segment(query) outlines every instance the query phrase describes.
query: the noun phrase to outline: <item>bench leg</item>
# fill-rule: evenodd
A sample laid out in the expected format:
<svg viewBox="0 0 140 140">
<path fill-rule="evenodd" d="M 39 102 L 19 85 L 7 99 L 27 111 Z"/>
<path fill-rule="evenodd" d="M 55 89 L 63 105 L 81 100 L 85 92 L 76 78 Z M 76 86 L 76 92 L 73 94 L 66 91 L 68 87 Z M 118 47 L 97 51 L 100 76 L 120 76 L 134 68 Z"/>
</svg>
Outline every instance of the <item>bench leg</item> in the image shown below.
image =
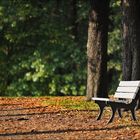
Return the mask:
<svg viewBox="0 0 140 140">
<path fill-rule="evenodd" d="M 97 118 L 97 120 L 100 120 L 102 116 L 104 108 L 105 107 L 100 107 L 100 112 Z"/>
<path fill-rule="evenodd" d="M 111 106 L 112 111 L 112 115 L 109 121 L 108 120 L 108 124 L 112 122 L 114 118 L 116 110 L 116 107 Z"/>
<path fill-rule="evenodd" d="M 122 118 L 121 109 L 118 109 L 118 113 L 120 118 Z"/>
<path fill-rule="evenodd" d="M 99 116 L 98 114 L 97 120 L 100 120 L 102 116 L 103 112 L 104 109 L 106 105 L 104 104 L 106 103 L 101 102 L 103 103 L 97 102 L 98 105 L 100 109 Z"/>
<path fill-rule="evenodd" d="M 135 122 L 137 120 L 135 114 L 135 109 L 132 109 L 130 110 L 132 115 L 132 118 Z"/>
</svg>

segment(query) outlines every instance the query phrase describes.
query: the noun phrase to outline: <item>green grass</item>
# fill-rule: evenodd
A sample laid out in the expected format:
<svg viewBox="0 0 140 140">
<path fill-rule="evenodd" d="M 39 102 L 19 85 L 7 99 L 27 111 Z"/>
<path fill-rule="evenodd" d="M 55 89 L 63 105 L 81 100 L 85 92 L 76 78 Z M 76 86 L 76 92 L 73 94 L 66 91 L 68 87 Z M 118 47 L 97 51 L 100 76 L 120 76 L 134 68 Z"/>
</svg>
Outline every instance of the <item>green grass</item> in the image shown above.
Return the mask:
<svg viewBox="0 0 140 140">
<path fill-rule="evenodd" d="M 52 97 L 48 98 L 45 102 L 44 100 L 43 105 L 50 106 L 58 107 L 59 108 L 66 109 L 70 110 L 68 109 L 75 110 L 97 110 L 98 107 L 97 106 L 95 103 L 91 101 L 92 102 L 88 102 L 84 100 L 84 97 Z"/>
</svg>

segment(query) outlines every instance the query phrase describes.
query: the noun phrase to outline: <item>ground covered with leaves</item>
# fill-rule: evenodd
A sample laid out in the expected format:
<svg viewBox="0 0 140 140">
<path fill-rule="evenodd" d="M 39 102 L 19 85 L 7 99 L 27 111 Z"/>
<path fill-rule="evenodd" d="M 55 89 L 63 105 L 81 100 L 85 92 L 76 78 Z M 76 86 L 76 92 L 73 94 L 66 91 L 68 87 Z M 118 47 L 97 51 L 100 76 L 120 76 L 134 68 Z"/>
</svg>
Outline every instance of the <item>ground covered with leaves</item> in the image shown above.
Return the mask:
<svg viewBox="0 0 140 140">
<path fill-rule="evenodd" d="M 12 98 L 8 98 L 2 97 L 0 100 L 0 140 L 21 140 L 19 139 L 28 140 L 32 140 L 36 139 L 43 140 L 45 139 L 50 140 L 93 140 L 95 139 L 116 140 L 120 139 L 125 140 L 135 140 L 140 139 L 140 113 L 139 109 L 136 113 L 138 120 L 137 122 L 132 122 L 130 112 L 123 112 L 123 119 L 120 119 L 116 113 L 114 122 L 110 124 L 107 123 L 111 114 L 110 109 L 106 108 L 104 115 L 101 121 L 95 121 L 98 113 L 98 107 L 92 102 L 88 102 L 84 101 L 84 97 L 46 97 L 34 98 L 30 97 Z"/>
</svg>

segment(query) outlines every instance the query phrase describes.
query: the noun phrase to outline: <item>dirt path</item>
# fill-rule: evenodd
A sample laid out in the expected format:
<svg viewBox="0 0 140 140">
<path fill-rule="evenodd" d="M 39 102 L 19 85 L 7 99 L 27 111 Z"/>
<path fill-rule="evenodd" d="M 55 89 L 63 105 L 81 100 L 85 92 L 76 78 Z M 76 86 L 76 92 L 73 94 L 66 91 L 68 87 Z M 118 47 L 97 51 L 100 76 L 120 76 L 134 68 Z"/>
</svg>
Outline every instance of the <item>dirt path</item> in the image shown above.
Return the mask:
<svg viewBox="0 0 140 140">
<path fill-rule="evenodd" d="M 106 124 L 109 118 L 108 114 L 104 116 L 101 121 L 96 121 L 97 110 L 79 110 L 81 111 L 73 110 L 66 110 L 58 108 L 54 106 L 45 106 L 41 103 L 47 99 L 47 97 L 41 98 L 0 98 L 0 140 L 21 140 L 19 139 L 26 140 L 45 140 L 43 139 L 52 140 L 92 140 L 96 139 L 115 140 L 135 140 L 140 139 L 140 121 L 135 122 L 131 121 L 129 113 L 125 113 L 125 119 L 118 119 L 118 116 L 116 115 L 115 121 L 111 124 L 108 125 Z M 140 120 L 140 111 L 137 111 L 138 120 Z"/>
</svg>

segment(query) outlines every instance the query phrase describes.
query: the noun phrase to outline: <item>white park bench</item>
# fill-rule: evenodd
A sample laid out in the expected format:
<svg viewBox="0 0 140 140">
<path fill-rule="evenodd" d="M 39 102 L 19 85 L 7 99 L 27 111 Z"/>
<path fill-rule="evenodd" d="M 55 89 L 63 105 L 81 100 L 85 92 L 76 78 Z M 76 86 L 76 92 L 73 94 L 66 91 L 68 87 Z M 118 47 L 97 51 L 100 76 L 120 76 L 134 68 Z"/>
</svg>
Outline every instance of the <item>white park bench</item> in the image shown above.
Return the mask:
<svg viewBox="0 0 140 140">
<path fill-rule="evenodd" d="M 115 114 L 115 113 L 117 110 L 119 114 L 119 118 L 120 116 L 122 119 L 121 109 L 123 108 L 127 110 L 130 110 L 132 115 L 132 118 L 135 122 L 136 120 L 135 112 L 136 108 L 138 99 L 139 101 L 140 95 L 140 89 L 139 91 L 140 85 L 140 81 L 120 81 L 119 86 L 116 91 L 114 95 L 114 99 L 106 98 L 99 98 L 93 97 L 92 100 L 94 100 L 98 105 L 100 109 L 100 112 L 98 116 L 97 120 L 100 120 L 104 109 L 106 106 L 110 106 L 112 110 L 112 115 L 108 123 L 111 123 L 113 121 Z"/>
</svg>

